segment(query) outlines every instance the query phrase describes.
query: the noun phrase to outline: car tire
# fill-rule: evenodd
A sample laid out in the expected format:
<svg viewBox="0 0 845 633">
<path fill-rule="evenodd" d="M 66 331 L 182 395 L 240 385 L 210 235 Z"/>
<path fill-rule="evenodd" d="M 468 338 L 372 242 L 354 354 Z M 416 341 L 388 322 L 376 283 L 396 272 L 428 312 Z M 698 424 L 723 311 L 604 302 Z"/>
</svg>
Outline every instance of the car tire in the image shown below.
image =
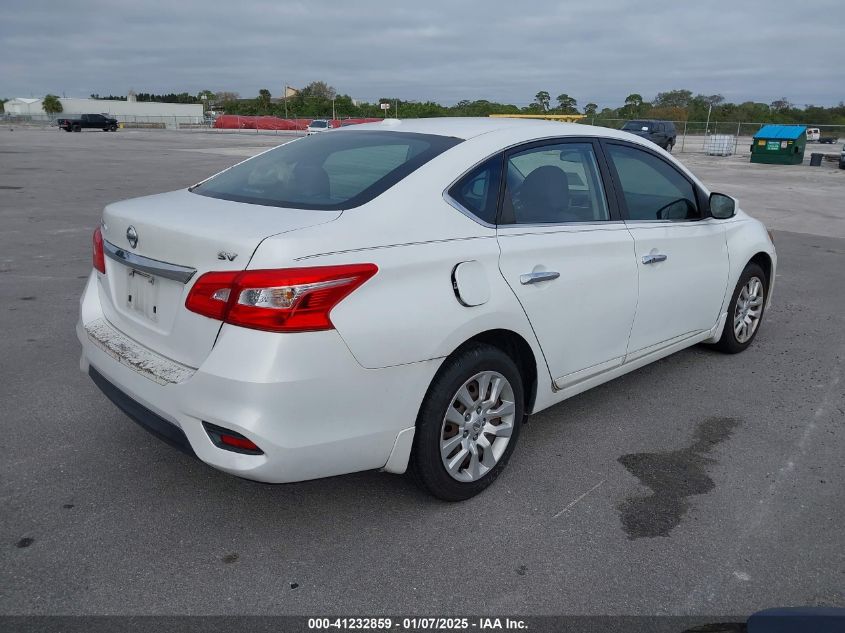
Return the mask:
<svg viewBox="0 0 845 633">
<path fill-rule="evenodd" d="M 765 311 L 766 294 L 768 286 L 766 276 L 762 268 L 755 263 L 749 263 L 741 275 L 731 298 L 728 308 L 728 314 L 722 335 L 715 347 L 722 352 L 733 354 L 741 352 L 749 347 L 759 331 Z"/>
<path fill-rule="evenodd" d="M 422 488 L 437 498 L 447 501 L 461 501 L 477 495 L 491 484 L 504 469 L 517 442 L 524 414 L 524 389 L 521 374 L 514 360 L 499 348 L 482 343 L 468 345 L 446 360 L 431 383 L 419 412 L 409 468 L 411 475 Z"/>
<path fill-rule="evenodd" d="M 665 149 L 667 152 L 671 153 L 674 146 L 674 142 L 670 139 L 666 144 Z"/>
<path fill-rule="evenodd" d="M 81 126 L 79 125 L 75 125 L 72 127 L 72 131 L 75 132 L 81 132 Z"/>
<path fill-rule="evenodd" d="M 109 127 L 109 131 L 114 132 L 116 132 L 118 128 L 116 125 L 113 125 Z"/>
</svg>

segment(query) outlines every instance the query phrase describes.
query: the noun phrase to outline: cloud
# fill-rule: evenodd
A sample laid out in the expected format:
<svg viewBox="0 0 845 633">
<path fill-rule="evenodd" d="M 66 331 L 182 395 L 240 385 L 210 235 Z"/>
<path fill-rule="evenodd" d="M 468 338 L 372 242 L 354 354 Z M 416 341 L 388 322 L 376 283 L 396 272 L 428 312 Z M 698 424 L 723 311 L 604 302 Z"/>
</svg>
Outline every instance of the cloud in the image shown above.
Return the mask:
<svg viewBox="0 0 845 633">
<path fill-rule="evenodd" d="M 845 64 L 841 64 L 842 28 L 845 23 L 845 4 L 838 0 L 816 0 L 812 5 L 761 0 L 715 0 L 705 3 L 658 0 L 647 3 L 606 0 L 579 3 L 539 0 L 532 3 L 489 1 L 390 3 L 362 0 L 353 3 L 246 1 L 222 4 L 204 0 L 82 1 L 5 0 L 0 32 L 0 95 L 8 97 L 63 93 L 72 96 L 125 93 L 130 89 L 147 92 L 233 90 L 250 97 L 266 86 L 276 96 L 285 84 L 300 86 L 319 78 L 358 99 L 373 100 L 384 96 L 452 103 L 461 99 L 481 98 L 525 105 L 538 90 L 574 95 L 581 104 L 619 105 L 633 91 L 650 98 L 657 92 L 682 87 L 701 93 L 723 93 L 729 100 L 769 102 L 784 95 L 797 104 L 831 105 L 844 99 Z"/>
</svg>

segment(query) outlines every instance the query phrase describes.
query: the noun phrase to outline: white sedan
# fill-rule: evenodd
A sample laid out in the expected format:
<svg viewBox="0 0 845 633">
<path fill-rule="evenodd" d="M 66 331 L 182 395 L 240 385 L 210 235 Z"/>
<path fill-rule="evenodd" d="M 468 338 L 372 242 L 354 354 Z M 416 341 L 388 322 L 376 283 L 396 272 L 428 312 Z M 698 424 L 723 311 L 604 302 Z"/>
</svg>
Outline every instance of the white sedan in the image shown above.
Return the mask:
<svg viewBox="0 0 845 633">
<path fill-rule="evenodd" d="M 327 131 L 332 129 L 331 123 L 327 120 L 323 120 L 315 119 L 309 124 L 306 129 L 306 135 L 309 136 L 319 133 Z"/>
<path fill-rule="evenodd" d="M 423 487 L 441 499 L 461 500 L 479 493 L 501 473 L 514 450 L 526 416 L 691 345 L 705 342 L 733 354 L 751 345 L 770 299 L 777 265 L 774 245 L 764 226 L 738 209 L 734 198 L 711 192 L 672 156 L 639 137 L 606 128 L 538 121 L 448 118 L 366 124 L 299 139 L 249 159 L 190 188 L 108 205 L 94 237 L 93 269 L 83 295 L 77 333 L 82 345 L 81 369 L 132 419 L 181 449 L 226 472 L 265 482 L 291 482 L 372 469 L 402 474 L 409 468 Z"/>
</svg>

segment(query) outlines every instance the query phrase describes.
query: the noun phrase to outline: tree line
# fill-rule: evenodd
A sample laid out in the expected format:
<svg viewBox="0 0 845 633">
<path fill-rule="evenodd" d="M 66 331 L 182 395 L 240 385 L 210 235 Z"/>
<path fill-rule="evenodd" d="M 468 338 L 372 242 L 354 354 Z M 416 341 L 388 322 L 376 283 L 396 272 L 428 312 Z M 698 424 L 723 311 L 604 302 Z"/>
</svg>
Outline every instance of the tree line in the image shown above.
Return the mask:
<svg viewBox="0 0 845 633">
<path fill-rule="evenodd" d="M 218 112 L 230 114 L 312 118 L 335 116 L 341 118 L 376 117 L 385 116 L 380 103 L 389 103 L 388 117 L 419 118 L 442 116 L 488 116 L 492 114 L 584 114 L 589 122 L 601 120 L 647 118 L 680 121 L 739 121 L 769 123 L 800 123 L 822 125 L 845 125 L 845 102 L 831 107 L 808 105 L 799 108 L 784 97 L 769 103 L 754 102 L 730 103 L 720 94 L 709 95 L 695 94 L 690 90 L 678 89 L 659 93 L 649 102 L 639 93 L 629 94 L 621 106 L 599 108 L 598 104 L 589 101 L 581 107 L 575 97 L 563 92 L 552 99 L 549 91 L 538 91 L 528 105 L 522 106 L 485 100 L 463 100 L 449 107 L 433 101 L 408 101 L 391 97 L 384 97 L 373 103 L 353 100 L 349 95 L 341 94 L 325 82 L 315 80 L 290 97 L 274 99 L 268 89 L 261 89 L 255 98 L 241 99 L 237 92 L 204 90 L 194 95 L 186 92 L 164 94 L 136 93 L 137 101 L 168 103 L 202 103 Z M 49 94 L 45 99 L 45 109 L 50 113 L 62 112 L 60 98 Z M 92 99 L 127 100 L 125 96 L 91 94 Z"/>
<path fill-rule="evenodd" d="M 373 103 L 355 101 L 348 95 L 339 94 L 323 81 L 309 84 L 295 95 L 287 98 L 273 99 L 269 90 L 263 88 L 255 99 L 212 99 L 216 110 L 230 114 L 299 117 L 337 117 L 377 117 L 385 115 L 379 103 L 389 103 L 388 115 L 403 118 L 419 118 L 441 116 L 487 116 L 491 114 L 584 114 L 588 120 L 649 118 L 678 121 L 712 121 L 740 121 L 770 123 L 793 123 L 845 125 L 845 102 L 831 107 L 808 105 L 800 108 L 784 97 L 769 103 L 754 102 L 730 103 L 721 94 L 705 95 L 682 89 L 660 92 L 649 102 L 639 93 L 629 94 L 621 106 L 600 108 L 595 102 L 588 102 L 580 108 L 576 98 L 566 93 L 558 94 L 553 101 L 548 91 L 539 91 L 528 105 L 522 106 L 485 100 L 463 100 L 449 107 L 433 101 L 408 101 L 386 96 Z"/>
</svg>

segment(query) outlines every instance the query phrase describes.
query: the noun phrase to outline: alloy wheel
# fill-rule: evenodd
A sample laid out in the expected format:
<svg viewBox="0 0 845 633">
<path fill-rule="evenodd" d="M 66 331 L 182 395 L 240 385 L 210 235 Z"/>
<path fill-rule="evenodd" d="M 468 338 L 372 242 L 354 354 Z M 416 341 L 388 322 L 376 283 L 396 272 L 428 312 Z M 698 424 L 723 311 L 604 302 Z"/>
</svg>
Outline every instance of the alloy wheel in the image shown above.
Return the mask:
<svg viewBox="0 0 845 633">
<path fill-rule="evenodd" d="M 763 307 L 764 295 L 763 282 L 755 276 L 749 279 L 738 295 L 735 308 L 733 325 L 735 337 L 738 343 L 743 344 L 751 339 L 759 325 Z"/>
<path fill-rule="evenodd" d="M 492 470 L 504 454 L 513 432 L 516 412 L 514 391 L 509 381 L 500 373 L 493 371 L 484 371 L 473 376 L 460 387 L 453 397 L 442 422 L 440 433 L 440 449 L 442 462 L 446 470 L 453 479 L 462 482 L 476 481 Z"/>
</svg>

